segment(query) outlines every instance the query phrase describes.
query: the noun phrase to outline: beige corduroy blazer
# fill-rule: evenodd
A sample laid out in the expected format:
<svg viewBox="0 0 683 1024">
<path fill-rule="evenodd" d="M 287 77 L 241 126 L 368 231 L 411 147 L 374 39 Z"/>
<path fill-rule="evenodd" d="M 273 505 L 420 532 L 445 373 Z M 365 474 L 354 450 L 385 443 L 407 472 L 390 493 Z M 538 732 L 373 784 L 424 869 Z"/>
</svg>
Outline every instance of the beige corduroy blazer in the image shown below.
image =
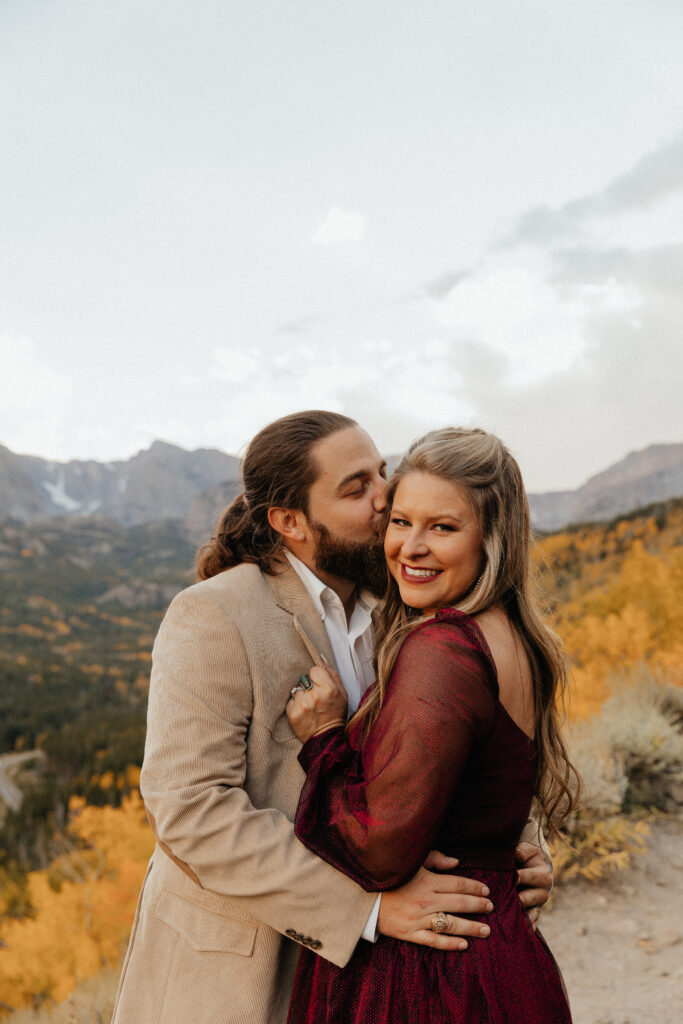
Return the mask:
<svg viewBox="0 0 683 1024">
<path fill-rule="evenodd" d="M 285 563 L 279 576 L 265 576 L 255 565 L 241 565 L 179 593 L 167 612 L 154 645 L 146 747 L 140 787 L 158 841 L 142 889 L 118 991 L 112 1024 L 285 1024 L 299 947 L 304 944 L 341 967 L 351 956 L 376 899 L 307 850 L 295 837 L 292 825 L 304 776 L 296 758 L 301 747 L 283 712 L 292 687 L 321 653 L 334 663 L 325 628 L 295 571 Z"/>
</svg>

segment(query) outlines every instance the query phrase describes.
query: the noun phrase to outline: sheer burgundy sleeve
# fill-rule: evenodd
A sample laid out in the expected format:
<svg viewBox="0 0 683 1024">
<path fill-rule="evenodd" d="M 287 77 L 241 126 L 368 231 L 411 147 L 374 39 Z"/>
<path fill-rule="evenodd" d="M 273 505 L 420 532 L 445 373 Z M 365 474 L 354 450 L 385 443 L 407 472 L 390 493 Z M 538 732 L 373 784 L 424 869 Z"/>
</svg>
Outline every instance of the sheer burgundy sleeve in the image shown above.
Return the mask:
<svg viewBox="0 0 683 1024">
<path fill-rule="evenodd" d="M 307 773 L 296 816 L 296 834 L 305 845 L 367 889 L 380 891 L 397 887 L 416 873 L 430 851 L 473 745 L 488 734 L 495 722 L 497 690 L 495 671 L 472 620 L 458 612 L 447 611 L 409 633 L 401 649 L 378 717 L 360 750 L 349 743 L 340 728 L 307 741 L 298 758 Z"/>
</svg>

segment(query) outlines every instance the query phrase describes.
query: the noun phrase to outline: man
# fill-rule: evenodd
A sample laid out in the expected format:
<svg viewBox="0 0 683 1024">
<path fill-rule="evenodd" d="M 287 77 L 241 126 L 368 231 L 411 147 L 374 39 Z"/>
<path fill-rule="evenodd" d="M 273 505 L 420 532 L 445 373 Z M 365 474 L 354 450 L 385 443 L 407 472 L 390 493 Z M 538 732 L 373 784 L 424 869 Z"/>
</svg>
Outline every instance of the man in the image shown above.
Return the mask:
<svg viewBox="0 0 683 1024">
<path fill-rule="evenodd" d="M 142 890 L 118 994 L 113 1024 L 285 1024 L 299 943 L 343 967 L 359 941 L 373 941 L 376 932 L 453 951 L 464 947 L 464 936 L 486 936 L 486 926 L 452 915 L 484 913 L 491 907 L 480 883 L 423 869 L 408 885 L 379 897 L 366 892 L 304 848 L 295 837 L 292 824 L 303 779 L 297 756 L 300 746 L 287 721 L 285 707 L 293 686 L 314 661 L 335 664 L 347 689 L 351 711 L 372 679 L 372 596 L 362 584 L 377 586 L 381 560 L 380 538 L 385 502 L 384 463 L 368 435 L 349 418 L 332 413 L 312 412 L 285 417 L 266 427 L 252 442 L 243 461 L 244 494 L 226 511 L 214 541 L 199 557 L 200 582 L 177 596 L 162 623 L 154 648 L 146 749 L 140 788 L 158 841 Z M 523 879 L 533 887 L 523 897 L 529 906 L 547 900 L 550 879 L 539 850 L 525 846 L 530 857 Z M 446 914 L 448 933 L 432 931 L 432 919 L 441 912 Z M 429 865 L 453 868 L 455 862 L 435 854 Z"/>
</svg>

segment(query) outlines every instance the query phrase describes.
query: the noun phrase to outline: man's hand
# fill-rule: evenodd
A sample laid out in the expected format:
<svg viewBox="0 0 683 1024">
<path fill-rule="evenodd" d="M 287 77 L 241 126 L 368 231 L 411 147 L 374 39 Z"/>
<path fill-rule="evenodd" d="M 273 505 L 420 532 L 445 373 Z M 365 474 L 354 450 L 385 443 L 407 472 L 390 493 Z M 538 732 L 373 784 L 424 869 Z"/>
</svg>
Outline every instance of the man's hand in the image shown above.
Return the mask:
<svg viewBox="0 0 683 1024">
<path fill-rule="evenodd" d="M 399 889 L 382 893 L 377 927 L 380 933 L 399 939 L 444 950 L 463 950 L 468 945 L 463 936 L 486 938 L 490 932 L 489 927 L 479 922 L 452 915 L 489 913 L 494 907 L 487 897 L 490 891 L 482 883 L 452 874 L 436 874 L 432 869 L 452 871 L 459 861 L 435 851 L 430 854 L 425 864 L 411 880 Z M 439 912 L 447 913 L 449 920 L 448 932 L 436 933 L 431 928 L 432 918 Z"/>
<path fill-rule="evenodd" d="M 540 909 L 549 899 L 553 884 L 553 874 L 552 865 L 546 858 L 542 850 L 533 844 L 524 842 L 519 844 L 516 849 L 515 856 L 519 881 L 518 886 L 520 899 L 532 925 L 536 929 L 540 913 Z"/>
</svg>

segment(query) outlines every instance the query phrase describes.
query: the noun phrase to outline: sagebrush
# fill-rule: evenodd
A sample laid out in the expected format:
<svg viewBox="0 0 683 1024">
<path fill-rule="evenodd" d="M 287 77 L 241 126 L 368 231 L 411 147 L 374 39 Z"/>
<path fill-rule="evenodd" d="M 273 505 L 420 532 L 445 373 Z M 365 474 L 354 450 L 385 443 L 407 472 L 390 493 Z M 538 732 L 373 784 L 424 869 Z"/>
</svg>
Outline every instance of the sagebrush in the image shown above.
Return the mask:
<svg viewBox="0 0 683 1024">
<path fill-rule="evenodd" d="M 571 757 L 583 779 L 584 790 L 581 807 L 566 823 L 564 839 L 551 844 L 556 878 L 583 877 L 592 880 L 600 879 L 608 872 L 629 867 L 633 855 L 644 850 L 649 829 L 648 820 L 654 813 L 672 810 L 680 803 L 683 785 L 683 689 L 670 684 L 644 663 L 629 671 L 613 675 L 610 680 L 611 694 L 598 713 L 571 726 L 567 738 Z"/>
</svg>

